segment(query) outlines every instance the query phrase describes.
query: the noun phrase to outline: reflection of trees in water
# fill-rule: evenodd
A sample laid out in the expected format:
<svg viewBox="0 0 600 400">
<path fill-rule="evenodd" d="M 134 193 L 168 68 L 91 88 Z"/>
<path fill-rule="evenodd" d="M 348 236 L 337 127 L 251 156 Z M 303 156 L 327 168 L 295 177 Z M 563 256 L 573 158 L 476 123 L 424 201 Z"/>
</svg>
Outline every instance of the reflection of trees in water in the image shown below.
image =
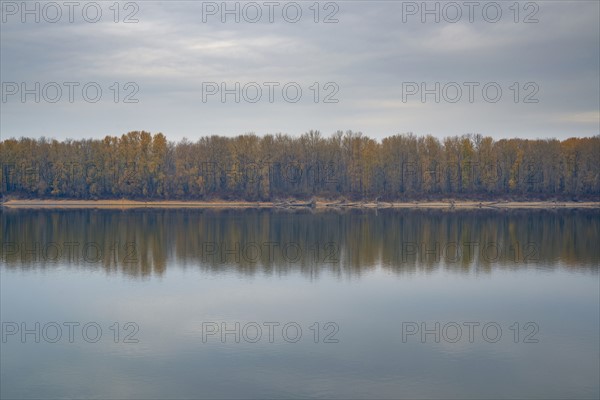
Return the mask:
<svg viewBox="0 0 600 400">
<path fill-rule="evenodd" d="M 442 268 L 460 273 L 489 271 L 493 268 L 554 268 L 561 265 L 571 268 L 582 268 L 597 272 L 600 259 L 600 212 L 594 211 L 511 211 L 381 210 L 377 212 L 367 210 L 298 212 L 259 210 L 136 210 L 125 211 L 104 210 L 4 210 L 2 214 L 2 228 L 0 235 L 2 263 L 9 268 L 34 269 L 65 265 L 87 268 L 102 268 L 108 272 L 118 272 L 135 277 L 164 274 L 168 264 L 184 268 L 198 268 L 216 273 L 232 272 L 244 274 L 285 274 L 295 270 L 314 279 L 325 271 L 341 276 L 362 274 L 380 265 L 399 274 Z"/>
</svg>

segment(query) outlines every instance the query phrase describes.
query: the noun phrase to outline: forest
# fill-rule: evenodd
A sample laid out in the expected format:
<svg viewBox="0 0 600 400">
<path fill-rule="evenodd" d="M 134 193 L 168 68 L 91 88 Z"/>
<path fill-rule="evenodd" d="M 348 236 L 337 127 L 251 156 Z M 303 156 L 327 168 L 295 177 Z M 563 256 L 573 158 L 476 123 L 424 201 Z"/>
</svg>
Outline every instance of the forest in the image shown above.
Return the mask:
<svg viewBox="0 0 600 400">
<path fill-rule="evenodd" d="M 316 198 L 366 200 L 473 199 L 511 199 L 600 200 L 600 135 L 586 138 L 554 139 L 495 139 L 477 134 L 448 137 L 440 140 L 432 136 L 401 134 L 375 140 L 359 132 L 339 131 L 327 137 L 313 130 L 299 136 L 281 134 L 260 136 L 249 134 L 232 137 L 215 136 L 203 137 L 194 142 L 186 139 L 176 142 L 170 141 L 161 133 L 135 131 L 119 136 L 107 136 L 103 139 L 68 140 L 13 138 L 0 141 L 1 178 L 0 191 L 1 198 L 124 199 L 234 200 L 267 201 Z"/>
</svg>

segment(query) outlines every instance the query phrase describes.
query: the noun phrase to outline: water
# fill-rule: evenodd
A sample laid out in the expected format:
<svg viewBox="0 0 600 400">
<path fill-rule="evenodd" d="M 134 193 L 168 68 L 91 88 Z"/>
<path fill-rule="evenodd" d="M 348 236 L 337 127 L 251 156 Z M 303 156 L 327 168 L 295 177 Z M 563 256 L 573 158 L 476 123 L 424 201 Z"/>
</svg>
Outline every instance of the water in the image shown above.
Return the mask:
<svg viewBox="0 0 600 400">
<path fill-rule="evenodd" d="M 27 210 L 2 212 L 0 281 L 2 333 L 0 394 L 2 398 L 333 398 L 598 398 L 600 369 L 599 318 L 600 211 L 394 211 L 308 212 L 172 210 Z"/>
</svg>

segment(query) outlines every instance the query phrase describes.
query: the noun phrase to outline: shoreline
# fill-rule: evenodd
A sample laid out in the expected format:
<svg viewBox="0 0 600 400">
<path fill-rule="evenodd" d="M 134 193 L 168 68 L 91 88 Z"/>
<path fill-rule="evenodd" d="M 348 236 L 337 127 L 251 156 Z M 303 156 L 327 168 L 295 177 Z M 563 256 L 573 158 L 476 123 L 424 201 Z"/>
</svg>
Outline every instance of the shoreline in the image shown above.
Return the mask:
<svg viewBox="0 0 600 400">
<path fill-rule="evenodd" d="M 525 201 L 472 201 L 468 200 L 389 202 L 360 202 L 318 201 L 314 204 L 307 202 L 260 202 L 238 201 L 177 201 L 173 200 L 157 201 L 113 200 L 45 200 L 9 200 L 1 204 L 3 208 L 13 209 L 35 209 L 39 208 L 48 209 L 121 209 L 150 208 L 183 208 L 206 209 L 299 209 L 307 208 L 326 209 L 478 209 L 600 209 L 600 202 L 587 201 L 583 202 Z"/>
</svg>

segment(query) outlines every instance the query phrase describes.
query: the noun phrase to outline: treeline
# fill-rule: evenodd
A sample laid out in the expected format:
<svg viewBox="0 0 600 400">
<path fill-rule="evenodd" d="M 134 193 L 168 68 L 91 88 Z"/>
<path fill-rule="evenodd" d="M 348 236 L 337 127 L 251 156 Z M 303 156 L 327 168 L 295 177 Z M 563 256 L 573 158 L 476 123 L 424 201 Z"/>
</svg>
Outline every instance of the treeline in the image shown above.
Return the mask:
<svg viewBox="0 0 600 400">
<path fill-rule="evenodd" d="M 0 142 L 1 174 L 0 195 L 17 197 L 95 199 L 116 198 L 145 199 L 191 199 L 200 200 L 221 199 L 270 200 L 313 197 L 393 200 L 451 198 L 480 198 L 597 199 L 600 194 L 600 136 L 559 140 L 494 139 L 477 135 L 454 136 L 439 140 L 433 136 L 397 135 L 378 141 L 356 132 L 338 132 L 326 138 L 315 130 L 297 137 L 279 134 L 260 136 L 250 134 L 233 137 L 211 136 L 192 141 L 169 142 L 163 134 L 134 131 L 118 137 L 108 136 L 101 140 L 6 139 Z"/>
</svg>

